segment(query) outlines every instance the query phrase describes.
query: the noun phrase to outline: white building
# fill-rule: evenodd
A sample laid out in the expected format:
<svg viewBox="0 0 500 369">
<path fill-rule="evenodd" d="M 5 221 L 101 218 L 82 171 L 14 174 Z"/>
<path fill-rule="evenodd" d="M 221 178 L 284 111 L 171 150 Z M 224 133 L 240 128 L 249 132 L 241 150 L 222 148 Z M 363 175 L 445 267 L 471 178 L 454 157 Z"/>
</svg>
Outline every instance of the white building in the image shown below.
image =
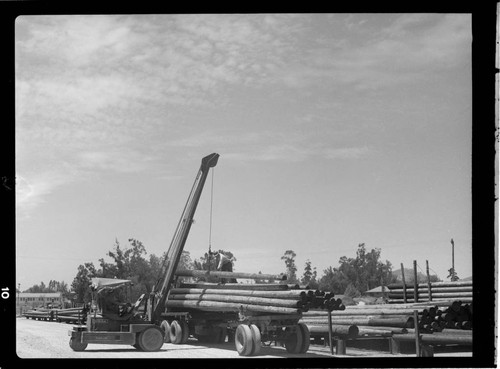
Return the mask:
<svg viewBox="0 0 500 369">
<path fill-rule="evenodd" d="M 23 292 L 16 294 L 16 310 L 22 309 L 22 311 L 39 307 L 58 307 L 63 307 L 63 299 L 62 292 L 42 293 L 30 293 Z"/>
</svg>

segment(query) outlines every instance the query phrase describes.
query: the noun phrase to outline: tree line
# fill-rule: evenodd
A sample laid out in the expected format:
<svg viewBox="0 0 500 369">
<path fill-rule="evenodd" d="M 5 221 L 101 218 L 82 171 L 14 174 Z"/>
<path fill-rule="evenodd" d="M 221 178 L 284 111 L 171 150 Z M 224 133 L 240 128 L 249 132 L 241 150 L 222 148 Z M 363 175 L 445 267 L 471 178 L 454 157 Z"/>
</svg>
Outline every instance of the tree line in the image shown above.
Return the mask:
<svg viewBox="0 0 500 369">
<path fill-rule="evenodd" d="M 354 297 L 382 284 L 386 285 L 397 281 L 397 277 L 393 272 L 391 262 L 381 260 L 381 250 L 377 248 L 368 251 L 365 244 L 361 243 L 357 248 L 355 257 L 342 256 L 339 260 L 337 267 L 328 266 L 319 277 L 316 267 L 313 267 L 310 260 L 306 260 L 302 274 L 297 276 L 298 270 L 295 259 L 297 255 L 293 250 L 286 250 L 281 259 L 284 263 L 288 283 L 304 286 Z M 99 259 L 99 266 L 89 262 L 79 265 L 76 275 L 70 285 L 76 302 L 87 302 L 91 300 L 90 285 L 92 278 L 108 278 L 127 279 L 132 281 L 133 285 L 130 290 L 130 300 L 134 301 L 142 294 L 150 293 L 159 275 L 166 253 L 160 256 L 148 254 L 142 242 L 131 237 L 128 241 L 129 245 L 123 247 L 116 239 L 112 249 L 106 253 L 112 262 L 108 262 L 103 258 Z M 193 261 L 188 251 L 183 251 L 177 269 L 216 270 L 216 259 L 208 252 Z M 69 296 L 68 285 L 63 282 L 50 281 L 47 287 L 43 282 L 30 288 L 24 292 L 62 292 L 65 297 Z M 231 258 L 236 261 L 232 251 L 218 250 Z M 206 282 L 214 282 L 218 280 L 214 277 L 203 278 Z M 426 281 L 426 277 L 419 273 L 419 282 Z M 406 277 L 407 283 L 412 283 L 413 275 Z M 436 275 L 431 281 L 439 280 Z M 266 282 L 256 280 L 257 284 Z M 193 278 L 196 282 L 201 278 Z M 266 281 L 270 283 L 275 281 Z"/>
<path fill-rule="evenodd" d="M 306 260 L 302 276 L 297 278 L 297 267 L 295 261 L 296 253 L 292 250 L 287 250 L 281 258 L 284 261 L 287 275 L 287 280 L 291 283 L 298 283 L 302 285 L 352 297 L 356 297 L 367 291 L 379 286 L 399 282 L 397 275 L 393 273 L 392 264 L 388 261 L 381 261 L 381 250 L 377 248 L 368 251 L 364 243 L 360 243 L 357 248 L 355 257 L 342 256 L 338 262 L 338 267 L 330 266 L 324 270 L 322 276 L 318 278 L 317 270 L 311 266 L 310 260 Z M 421 273 L 417 273 L 417 279 L 418 283 L 427 282 L 427 277 Z M 406 282 L 413 283 L 413 274 L 407 273 Z M 440 281 L 436 275 L 430 275 L 430 282 Z"/>
</svg>

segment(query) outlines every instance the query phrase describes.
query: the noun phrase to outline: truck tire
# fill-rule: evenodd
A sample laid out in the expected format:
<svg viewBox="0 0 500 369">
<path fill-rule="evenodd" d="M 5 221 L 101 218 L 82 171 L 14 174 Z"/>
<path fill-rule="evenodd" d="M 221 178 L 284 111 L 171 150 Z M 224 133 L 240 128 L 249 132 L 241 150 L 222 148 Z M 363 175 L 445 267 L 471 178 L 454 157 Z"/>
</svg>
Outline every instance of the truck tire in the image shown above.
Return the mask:
<svg viewBox="0 0 500 369">
<path fill-rule="evenodd" d="M 170 343 L 170 325 L 167 320 L 163 320 L 161 323 L 160 327 L 164 332 L 164 343 Z"/>
<path fill-rule="evenodd" d="M 171 343 L 176 344 L 180 344 L 182 340 L 183 335 L 182 328 L 181 324 L 176 320 L 174 320 L 170 325 L 170 331 L 169 331 Z"/>
<path fill-rule="evenodd" d="M 249 355 L 257 355 L 260 353 L 261 345 L 261 336 L 259 328 L 254 324 L 250 324 L 250 328 L 252 335 L 252 341 L 253 345 L 251 354 Z"/>
<path fill-rule="evenodd" d="M 299 351 L 299 353 L 305 353 L 308 351 L 310 344 L 310 332 L 306 324 L 302 323 L 298 323 L 298 327 L 302 332 L 302 345 Z"/>
<path fill-rule="evenodd" d="M 244 324 L 239 324 L 236 330 L 235 337 L 235 344 L 237 352 L 241 356 L 249 356 L 253 350 L 253 345 L 252 332 L 249 326 Z"/>
<path fill-rule="evenodd" d="M 164 343 L 164 339 L 162 330 L 159 327 L 155 326 L 153 327 L 149 327 L 139 333 L 137 340 L 137 345 L 138 344 L 141 350 L 148 352 L 156 351 L 160 350 Z"/>
<path fill-rule="evenodd" d="M 78 341 L 78 340 L 74 338 L 70 338 L 69 344 L 70 348 L 74 351 L 83 351 L 86 349 L 87 345 L 87 343 L 82 343 Z"/>
<path fill-rule="evenodd" d="M 132 345 L 133 347 L 140 351 L 142 351 L 142 349 L 138 343 L 136 343 Z M 137 334 L 137 338 L 139 335 L 140 334 Z"/>
<path fill-rule="evenodd" d="M 290 332 L 289 336 L 285 341 L 285 346 L 286 350 L 290 353 L 299 353 L 302 347 L 303 341 L 303 337 L 302 330 L 297 326 L 295 330 L 293 332 L 291 328 L 287 327 L 286 330 Z"/>
<path fill-rule="evenodd" d="M 181 328 L 182 332 L 181 344 L 183 344 L 187 343 L 189 336 L 189 327 L 187 322 L 183 320 L 180 323 Z"/>
</svg>

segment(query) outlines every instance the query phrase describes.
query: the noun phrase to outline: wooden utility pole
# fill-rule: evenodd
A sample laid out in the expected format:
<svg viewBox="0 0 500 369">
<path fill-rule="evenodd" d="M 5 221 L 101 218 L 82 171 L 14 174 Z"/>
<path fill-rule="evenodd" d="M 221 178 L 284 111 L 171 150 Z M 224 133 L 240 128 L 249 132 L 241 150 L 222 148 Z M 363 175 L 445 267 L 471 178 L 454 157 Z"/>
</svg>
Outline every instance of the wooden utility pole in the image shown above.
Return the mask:
<svg viewBox="0 0 500 369">
<path fill-rule="evenodd" d="M 420 349 L 420 336 L 419 327 L 418 314 L 418 310 L 414 310 L 414 316 L 415 336 L 416 356 L 419 357 L 421 356 Z"/>
<path fill-rule="evenodd" d="M 333 337 L 332 326 L 332 316 L 331 311 L 332 310 L 328 309 L 328 321 L 329 329 L 328 327 L 329 338 L 329 342 L 330 352 L 332 356 L 333 354 L 333 342 L 332 335 Z"/>
<path fill-rule="evenodd" d="M 415 260 L 413 261 L 414 277 L 414 301 L 415 303 L 418 302 L 418 284 L 417 265 L 417 261 Z"/>
<path fill-rule="evenodd" d="M 428 294 L 428 301 L 432 301 L 432 296 L 431 285 L 430 278 L 429 267 L 429 263 L 427 259 L 426 261 L 426 272 L 427 276 Z"/>
<path fill-rule="evenodd" d="M 455 276 L 454 259 L 454 241 L 452 237 L 451 241 L 452 249 L 452 270 L 451 281 L 455 281 Z"/>
<path fill-rule="evenodd" d="M 406 286 L 405 280 L 404 269 L 403 263 L 401 263 L 402 283 L 403 281 L 403 297 L 404 303 L 407 303 Z"/>
</svg>

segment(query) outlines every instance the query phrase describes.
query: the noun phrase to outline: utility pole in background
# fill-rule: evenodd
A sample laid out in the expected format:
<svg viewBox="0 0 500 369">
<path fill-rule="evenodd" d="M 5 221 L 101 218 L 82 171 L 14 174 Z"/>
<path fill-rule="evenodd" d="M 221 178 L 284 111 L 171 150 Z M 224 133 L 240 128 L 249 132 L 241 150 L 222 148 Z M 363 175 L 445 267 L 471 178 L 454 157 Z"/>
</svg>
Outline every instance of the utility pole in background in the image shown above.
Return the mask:
<svg viewBox="0 0 500 369">
<path fill-rule="evenodd" d="M 452 267 L 453 268 L 449 269 L 449 273 L 448 278 L 453 282 L 458 280 L 459 279 L 457 275 L 456 274 L 454 266 L 454 241 L 455 240 L 451 239 L 452 251 Z"/>
<path fill-rule="evenodd" d="M 453 272 L 455 271 L 454 264 L 454 241 L 452 237 L 451 241 L 452 247 L 452 266 Z"/>
</svg>

